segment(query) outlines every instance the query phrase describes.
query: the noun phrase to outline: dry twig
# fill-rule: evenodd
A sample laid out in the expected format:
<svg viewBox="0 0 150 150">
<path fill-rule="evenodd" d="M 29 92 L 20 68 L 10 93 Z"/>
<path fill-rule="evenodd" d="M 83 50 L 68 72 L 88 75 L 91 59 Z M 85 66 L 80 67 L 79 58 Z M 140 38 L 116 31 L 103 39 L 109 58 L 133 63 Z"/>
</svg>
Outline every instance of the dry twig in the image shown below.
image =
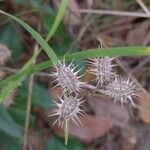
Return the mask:
<svg viewBox="0 0 150 150">
<path fill-rule="evenodd" d="M 76 10 L 72 10 L 75 11 L 82 13 L 96 14 L 103 15 L 114 15 L 119 16 L 134 17 L 139 17 L 146 18 L 150 18 L 150 15 L 148 14 L 138 12 L 134 12 L 122 11 L 108 10 L 102 10 L 88 9 L 80 9 Z"/>
<path fill-rule="evenodd" d="M 27 141 L 28 137 L 29 123 L 30 119 L 29 121 L 30 117 L 31 108 L 32 98 L 32 89 L 34 81 L 34 74 L 33 74 L 30 76 L 29 83 L 28 95 L 27 102 L 26 115 L 25 124 L 24 131 L 23 146 L 23 150 L 27 150 L 27 149 L 28 139 Z M 38 51 L 38 46 L 39 48 L 38 44 L 36 44 L 34 49 L 34 53 L 35 55 Z M 34 59 L 33 64 L 35 64 L 36 60 L 37 59 Z"/>
<path fill-rule="evenodd" d="M 149 10 L 142 0 L 136 0 L 137 2 L 145 12 L 147 15 L 150 15 L 150 11 Z"/>
<path fill-rule="evenodd" d="M 29 87 L 28 91 L 27 104 L 26 112 L 25 125 L 24 130 L 23 145 L 23 150 L 27 150 L 28 140 L 28 132 L 29 128 L 30 116 L 31 111 L 32 95 L 32 89 L 34 81 L 34 75 L 33 73 L 30 77 L 29 82 Z M 36 43 L 34 48 L 34 52 L 33 54 L 34 58 L 32 63 L 35 64 L 36 62 L 36 57 L 39 49 L 39 45 Z M 42 29 L 41 28 L 41 20 L 42 14 L 40 11 L 39 17 L 40 17 L 38 26 L 38 30 Z"/>
</svg>

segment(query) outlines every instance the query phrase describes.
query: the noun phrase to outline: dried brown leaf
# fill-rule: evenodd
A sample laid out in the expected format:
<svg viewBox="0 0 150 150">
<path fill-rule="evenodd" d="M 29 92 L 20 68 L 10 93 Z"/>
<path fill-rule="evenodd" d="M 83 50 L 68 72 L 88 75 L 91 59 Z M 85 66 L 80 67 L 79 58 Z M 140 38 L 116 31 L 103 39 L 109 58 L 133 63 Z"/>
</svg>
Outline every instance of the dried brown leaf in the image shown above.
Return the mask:
<svg viewBox="0 0 150 150">
<path fill-rule="evenodd" d="M 80 117 L 80 119 L 83 125 L 78 128 L 77 126 L 76 128 L 76 125 L 72 123 L 71 125 L 70 123 L 70 134 L 71 134 L 77 137 L 82 140 L 87 141 L 85 142 L 89 142 L 96 138 L 103 136 L 105 134 L 111 129 L 112 125 L 109 121 L 102 117 L 90 115 L 86 115 L 85 117 Z"/>
<path fill-rule="evenodd" d="M 142 108 L 146 108 L 150 110 L 150 97 L 145 96 L 147 95 L 142 94 L 139 101 L 139 104 Z M 140 118 L 141 118 L 144 123 L 150 124 L 150 112 L 148 112 L 140 110 L 139 113 Z"/>
<path fill-rule="evenodd" d="M 144 41 L 148 31 L 148 29 L 150 26 L 150 22 L 149 21 L 145 21 L 132 30 L 130 30 L 126 38 L 126 40 L 127 44 L 132 45 L 138 45 L 143 44 Z"/>
<path fill-rule="evenodd" d="M 129 121 L 129 114 L 125 106 L 123 107 L 119 106 L 121 105 L 114 104 L 114 102 L 105 98 L 98 96 L 97 96 L 93 94 L 88 94 L 87 97 L 88 102 L 93 110 L 98 116 L 102 116 L 106 118 L 114 124 L 118 126 L 121 126 L 122 127 L 127 125 Z"/>
<path fill-rule="evenodd" d="M 79 118 L 81 121 L 83 125 L 81 125 L 78 127 L 72 122 L 70 122 L 69 127 L 69 133 L 74 136 L 85 142 L 87 142 L 87 143 L 92 141 L 93 139 L 103 136 L 111 129 L 112 125 L 109 121 L 101 117 L 97 116 L 89 115 L 84 116 L 86 117 L 79 117 Z M 63 130 L 54 126 L 54 128 L 53 128 L 55 132 L 62 136 Z"/>
</svg>

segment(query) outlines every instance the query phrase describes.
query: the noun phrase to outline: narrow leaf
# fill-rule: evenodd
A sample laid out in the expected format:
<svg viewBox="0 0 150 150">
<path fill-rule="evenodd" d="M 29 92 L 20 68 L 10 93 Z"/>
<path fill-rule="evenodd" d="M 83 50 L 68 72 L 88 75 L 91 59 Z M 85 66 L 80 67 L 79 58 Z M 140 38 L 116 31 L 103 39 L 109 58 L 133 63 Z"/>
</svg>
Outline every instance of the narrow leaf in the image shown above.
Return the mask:
<svg viewBox="0 0 150 150">
<path fill-rule="evenodd" d="M 9 135 L 10 135 L 16 138 L 21 138 L 22 136 L 23 130 L 20 126 L 15 123 L 9 114 L 1 104 L 0 107 L 0 130 L 8 134 Z"/>
<path fill-rule="evenodd" d="M 69 1 L 70 0 L 63 0 L 61 4 L 60 5 L 57 15 L 53 24 L 46 39 L 46 41 L 49 41 L 50 39 L 56 31 L 61 21 L 64 14 Z"/>
<path fill-rule="evenodd" d="M 33 56 L 20 70 L 17 74 L 13 76 L 8 79 L 7 81 L 9 80 L 9 82 L 5 82 L 7 84 L 4 86 L 0 86 L 0 87 L 4 87 L 1 89 L 0 98 L 0 102 L 4 100 L 19 84 L 20 83 L 26 78 L 26 74 L 23 73 L 32 65 L 33 59 L 38 56 Z M 58 63 L 58 59 L 57 57 L 51 48 L 41 36 L 33 29 L 27 24 L 21 20 L 1 10 L 0 9 L 0 13 L 5 15 L 8 16 L 13 19 L 25 28 L 37 41 L 45 51 L 48 55 L 52 62 L 54 62 L 56 64 Z M 68 0 L 63 0 L 60 7 L 57 15 L 51 30 L 50 31 L 48 35 L 47 40 L 49 40 L 52 36 L 56 30 L 61 21 L 62 18 L 68 3 Z M 41 52 L 39 50 L 39 53 L 37 55 Z M 12 79 L 16 79 L 15 81 Z M 18 77 L 18 81 L 17 79 Z M 56 27 L 53 27 L 54 26 Z"/>
<path fill-rule="evenodd" d="M 149 56 L 150 54 L 150 47 L 142 47 L 138 46 L 136 47 L 132 46 L 134 47 L 117 47 L 101 49 L 92 49 L 84 51 L 77 52 L 70 54 L 69 54 L 65 56 L 66 60 L 70 60 L 69 61 L 74 59 L 75 60 L 79 60 L 89 58 L 95 57 L 108 56 Z"/>
<path fill-rule="evenodd" d="M 44 51 L 45 49 L 45 51 L 49 57 L 51 61 L 57 64 L 58 63 L 58 59 L 56 55 L 55 54 L 52 49 L 47 43 L 36 31 L 23 21 L 16 17 L 5 12 L 1 10 L 0 9 L 0 13 L 7 16 L 11 18 L 17 22 L 29 32 L 34 38 L 43 49 Z"/>
<path fill-rule="evenodd" d="M 79 52 L 67 55 L 66 56 L 66 61 L 73 60 L 73 59 L 78 60 L 80 60 L 88 58 L 95 57 L 95 53 L 94 53 L 96 50 L 96 57 L 106 56 L 110 56 L 110 53 L 113 54 L 113 51 L 117 49 L 117 54 L 115 55 L 120 56 L 120 55 L 125 56 L 131 56 L 127 54 L 129 50 L 132 54 L 132 56 L 146 56 L 150 55 L 150 47 L 120 47 L 118 48 L 108 48 L 103 51 L 107 51 L 107 55 L 102 51 L 98 49 L 94 49 L 92 50 Z M 43 62 L 34 66 L 30 66 L 28 67 L 30 68 L 23 72 L 24 76 L 21 81 L 29 75 L 33 73 L 35 73 L 41 71 L 50 67 L 51 66 L 50 61 L 46 61 L 44 62 Z M 23 75 L 21 74 L 15 74 L 2 81 L 0 81 L 0 85 L 1 87 L 8 83 L 9 81 L 14 80 L 21 79 L 19 78 Z M 85 54 L 81 56 L 80 55 L 80 54 Z"/>
</svg>

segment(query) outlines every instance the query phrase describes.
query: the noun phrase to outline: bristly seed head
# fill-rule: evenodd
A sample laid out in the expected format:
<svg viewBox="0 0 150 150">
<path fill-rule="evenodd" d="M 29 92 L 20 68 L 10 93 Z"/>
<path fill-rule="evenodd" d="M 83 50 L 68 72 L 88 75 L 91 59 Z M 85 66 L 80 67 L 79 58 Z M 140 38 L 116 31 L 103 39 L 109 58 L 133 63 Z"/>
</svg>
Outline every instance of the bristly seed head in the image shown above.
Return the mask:
<svg viewBox="0 0 150 150">
<path fill-rule="evenodd" d="M 107 57 L 103 57 L 101 58 L 94 58 L 93 60 L 89 61 L 89 63 L 90 67 L 89 72 L 96 76 L 97 86 L 100 85 L 102 86 L 105 82 L 110 81 L 110 79 L 114 77 L 116 75 L 113 70 L 113 67 L 117 65 L 114 65 L 112 62 L 114 58 Z"/>
<path fill-rule="evenodd" d="M 78 123 L 82 124 L 81 123 L 81 122 L 78 117 L 78 115 L 84 115 L 84 111 L 81 108 L 81 104 L 85 101 L 81 101 L 82 98 L 77 98 L 77 96 L 73 97 L 74 96 L 68 96 L 64 95 L 64 98 L 58 98 L 60 99 L 60 103 L 54 102 L 56 103 L 56 107 L 57 107 L 54 111 L 54 113 L 48 116 L 58 116 L 57 120 L 52 124 L 54 124 L 58 122 L 58 125 L 62 127 L 63 127 L 66 120 L 70 121 L 71 119 L 78 127 Z"/>
<path fill-rule="evenodd" d="M 123 78 L 121 77 L 115 77 L 114 81 L 113 81 L 106 86 L 105 94 L 109 96 L 109 97 L 114 99 L 115 103 L 116 101 L 120 101 L 123 106 L 123 103 L 131 103 L 134 107 L 134 103 L 133 98 L 137 98 L 139 96 L 137 92 L 139 91 L 134 81 L 131 81 L 130 77 Z"/>
<path fill-rule="evenodd" d="M 72 67 L 72 61 L 67 67 L 65 63 L 65 61 L 62 65 L 61 62 L 59 65 L 55 66 L 55 70 L 56 70 L 55 72 L 51 74 L 52 76 L 56 77 L 56 80 L 53 81 L 57 83 L 56 87 L 57 86 L 61 86 L 62 89 L 65 90 L 69 91 L 70 93 L 74 92 L 75 93 L 80 91 L 81 87 L 83 82 L 80 82 L 79 80 L 81 76 L 78 76 L 78 74 L 80 70 L 76 71 L 75 70 L 77 66 L 76 67 Z"/>
</svg>

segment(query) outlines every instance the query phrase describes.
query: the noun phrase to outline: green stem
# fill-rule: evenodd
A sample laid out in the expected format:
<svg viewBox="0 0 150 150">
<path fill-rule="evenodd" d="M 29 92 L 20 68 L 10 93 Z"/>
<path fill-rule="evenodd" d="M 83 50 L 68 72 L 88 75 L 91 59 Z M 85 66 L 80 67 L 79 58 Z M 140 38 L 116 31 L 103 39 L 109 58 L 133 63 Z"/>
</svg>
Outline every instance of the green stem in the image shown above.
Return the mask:
<svg viewBox="0 0 150 150">
<path fill-rule="evenodd" d="M 69 144 L 68 143 L 69 131 L 68 120 L 66 120 L 65 123 L 65 145 Z"/>
</svg>

